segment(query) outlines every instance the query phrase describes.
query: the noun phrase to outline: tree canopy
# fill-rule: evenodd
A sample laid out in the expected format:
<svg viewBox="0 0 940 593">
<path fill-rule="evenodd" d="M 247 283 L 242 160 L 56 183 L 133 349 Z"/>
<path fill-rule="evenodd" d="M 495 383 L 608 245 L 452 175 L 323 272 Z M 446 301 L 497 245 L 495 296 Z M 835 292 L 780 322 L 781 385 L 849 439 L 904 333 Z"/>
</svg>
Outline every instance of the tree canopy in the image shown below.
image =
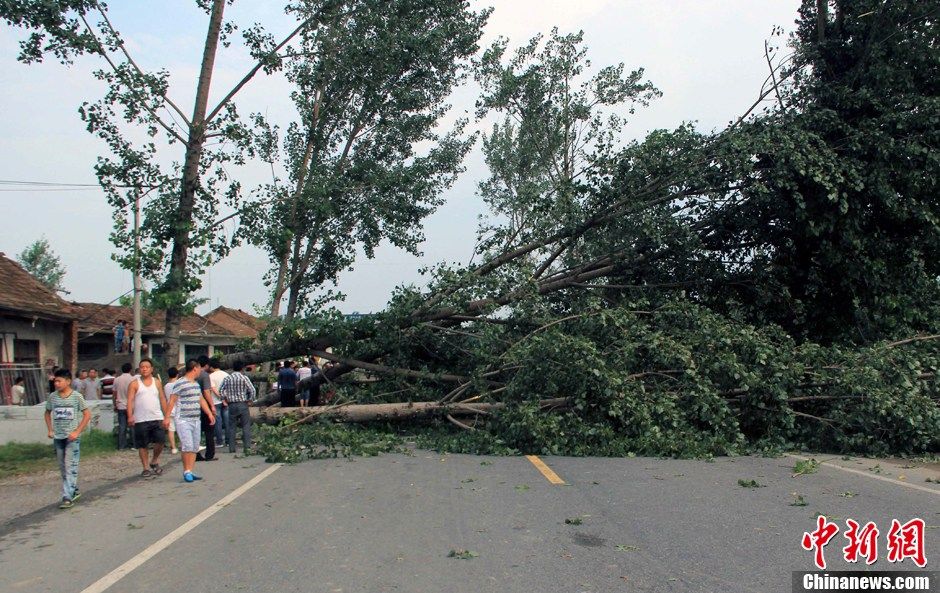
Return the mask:
<svg viewBox="0 0 940 593">
<path fill-rule="evenodd" d="M 47 239 L 43 237 L 28 245 L 16 258 L 22 267 L 48 288 L 54 291 L 64 291 L 63 282 L 66 272 L 59 256 L 54 253 Z"/>
</svg>

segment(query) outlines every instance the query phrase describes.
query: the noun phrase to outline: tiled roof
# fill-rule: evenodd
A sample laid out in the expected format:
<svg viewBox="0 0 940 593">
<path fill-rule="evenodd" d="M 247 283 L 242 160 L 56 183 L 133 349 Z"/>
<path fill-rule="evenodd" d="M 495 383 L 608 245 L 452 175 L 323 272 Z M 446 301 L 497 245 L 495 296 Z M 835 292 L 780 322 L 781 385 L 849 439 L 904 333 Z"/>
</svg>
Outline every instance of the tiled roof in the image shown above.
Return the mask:
<svg viewBox="0 0 940 593">
<path fill-rule="evenodd" d="M 256 338 L 259 332 L 266 327 L 267 322 L 257 318 L 239 309 L 233 309 L 222 306 L 220 306 L 208 313 L 205 317 L 211 321 L 223 327 L 235 335 L 241 338 Z"/>
<path fill-rule="evenodd" d="M 131 307 L 112 305 L 104 305 L 93 303 L 72 303 L 78 313 L 79 331 L 85 333 L 104 333 L 111 334 L 114 327 L 120 319 L 124 319 L 130 329 L 133 317 L 133 312 Z M 185 336 L 238 336 L 225 328 L 200 315 L 194 314 L 183 317 L 181 325 L 181 334 Z M 163 335 L 165 327 L 165 311 L 161 310 L 153 311 L 141 311 L 142 333 L 148 335 Z"/>
<path fill-rule="evenodd" d="M 16 262 L 8 258 L 0 251 L 0 309 L 48 318 L 68 320 L 77 317 L 69 303 L 64 300 L 34 277 Z"/>
</svg>

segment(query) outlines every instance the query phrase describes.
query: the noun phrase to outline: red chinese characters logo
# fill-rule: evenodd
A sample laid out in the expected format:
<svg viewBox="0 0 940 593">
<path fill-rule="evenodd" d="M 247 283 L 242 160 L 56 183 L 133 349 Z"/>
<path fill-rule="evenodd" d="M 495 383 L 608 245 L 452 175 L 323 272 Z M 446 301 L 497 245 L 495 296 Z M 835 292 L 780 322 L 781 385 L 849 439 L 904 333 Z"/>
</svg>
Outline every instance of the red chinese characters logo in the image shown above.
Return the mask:
<svg viewBox="0 0 940 593">
<path fill-rule="evenodd" d="M 838 532 L 839 528 L 836 524 L 828 522 L 824 516 L 817 517 L 817 529 L 811 533 L 804 532 L 802 542 L 802 547 L 807 550 L 815 550 L 815 556 L 814 560 L 817 567 L 821 569 L 826 569 L 826 562 L 824 556 L 823 549 Z"/>
<path fill-rule="evenodd" d="M 874 522 L 868 522 L 860 531 L 858 523 L 850 519 L 846 521 L 848 529 L 844 535 L 849 541 L 849 545 L 842 549 L 846 562 L 857 563 L 859 555 L 865 557 L 867 566 L 873 564 L 877 561 L 878 555 L 877 539 L 879 532 Z"/>
<path fill-rule="evenodd" d="M 887 535 L 888 554 L 887 560 L 895 564 L 909 558 L 919 567 L 924 568 L 927 563 L 924 544 L 925 522 L 917 517 L 903 524 L 894 519 Z M 878 559 L 878 537 L 880 532 L 874 522 L 868 522 L 863 526 L 851 519 L 847 519 L 844 536 L 849 544 L 842 549 L 845 562 L 856 563 L 863 557 L 867 565 L 873 565 Z M 814 564 L 823 571 L 827 566 L 824 553 L 824 549 L 839 531 L 839 527 L 834 523 L 828 521 L 825 516 L 818 516 L 817 521 L 817 529 L 811 532 L 804 532 L 801 543 L 803 548 L 814 552 Z"/>
<path fill-rule="evenodd" d="M 913 519 L 902 525 L 898 520 L 892 520 L 892 525 L 887 537 L 888 541 L 888 562 L 902 562 L 905 558 L 911 558 L 917 566 L 922 568 L 926 566 L 926 560 L 924 548 L 924 540 L 925 522 L 921 519 Z"/>
</svg>

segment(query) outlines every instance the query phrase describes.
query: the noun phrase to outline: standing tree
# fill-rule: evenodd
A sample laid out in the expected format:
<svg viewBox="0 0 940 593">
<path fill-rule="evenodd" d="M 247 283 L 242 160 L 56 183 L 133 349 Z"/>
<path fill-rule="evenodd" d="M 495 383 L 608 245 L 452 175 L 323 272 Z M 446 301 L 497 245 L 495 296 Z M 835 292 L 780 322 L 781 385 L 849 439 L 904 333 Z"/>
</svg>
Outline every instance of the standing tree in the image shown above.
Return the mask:
<svg viewBox="0 0 940 593">
<path fill-rule="evenodd" d="M 112 24 L 105 4 L 94 0 L 29 0 L 0 4 L 0 18 L 30 33 L 21 43 L 20 60 L 25 63 L 41 62 L 48 54 L 69 66 L 77 56 L 88 54 L 99 57 L 104 64 L 94 75 L 108 86 L 104 97 L 95 103 L 85 103 L 79 111 L 89 131 L 105 141 L 112 155 L 100 158 L 95 170 L 117 215 L 112 240 L 120 252 L 113 257 L 126 269 L 138 269 L 157 284 L 154 294 L 166 309 L 165 356 L 168 363 L 177 361 L 182 313 L 192 293 L 201 286 L 199 275 L 212 258 L 224 256 L 229 249 L 224 237 L 212 231 L 221 197 L 233 208 L 241 207 L 241 185 L 227 173 L 226 166 L 242 164 L 253 152 L 250 128 L 241 122 L 232 99 L 259 72 L 271 73 L 281 68 L 282 52 L 291 53 L 289 44 L 300 32 L 318 26 L 320 15 L 334 13 L 344 3 L 338 0 L 308 0 L 289 5 L 286 11 L 298 19 L 297 26 L 279 42 L 256 24 L 243 33 L 245 43 L 255 62 L 242 79 L 211 108 L 209 96 L 218 44 L 228 45 L 238 26 L 222 19 L 227 0 L 196 0 L 209 17 L 192 112 L 189 116 L 168 96 L 169 74 L 166 70 L 146 71 L 134 60 L 118 29 Z M 140 250 L 134 249 L 130 219 L 144 198 Z"/>
<path fill-rule="evenodd" d="M 347 2 L 347 10 L 331 14 L 319 28 L 303 31 L 298 52 L 288 57 L 287 75 L 297 88 L 292 96 L 300 118 L 290 126 L 279 151 L 277 129 L 262 121 L 264 153 L 272 163 L 282 159 L 290 187 L 285 188 L 277 180 L 265 189 L 268 207 L 242 216 L 242 228 L 249 240 L 268 249 L 274 267 L 271 316 L 279 316 L 283 294 L 288 293 L 286 319 L 293 319 L 307 303 L 308 291 L 332 279 L 352 263 L 359 248 L 370 257 L 381 239 L 414 253 L 422 238 L 421 221 L 441 203 L 440 194 L 462 170 L 462 160 L 474 140 L 462 136 L 465 121 L 459 119 L 448 132 L 435 132 L 450 106 L 444 102 L 455 85 L 463 78 L 489 12 L 473 13 L 467 3 L 447 0 L 359 0 Z"/>
<path fill-rule="evenodd" d="M 540 34 L 507 58 L 507 39 L 497 40 L 484 54 L 476 66 L 475 74 L 483 92 L 477 103 L 477 116 L 481 118 L 493 111 L 504 119 L 493 125 L 491 133 L 484 139 L 484 155 L 491 176 L 480 184 L 480 192 L 493 214 L 507 222 L 491 229 L 496 246 L 528 242 L 539 233 L 558 228 L 566 221 L 578 215 L 584 180 L 605 177 L 613 167 L 625 115 L 632 114 L 637 105 L 643 106 L 661 94 L 650 82 L 643 80 L 643 68 L 626 73 L 623 63 L 602 68 L 589 78 L 585 72 L 591 65 L 583 45 L 583 32 L 561 35 L 555 27 L 546 41 Z"/>
<path fill-rule="evenodd" d="M 17 261 L 31 274 L 38 280 L 53 291 L 64 291 L 62 281 L 66 272 L 59 258 L 52 250 L 47 239 L 43 237 L 26 247 L 17 257 Z"/>
</svg>

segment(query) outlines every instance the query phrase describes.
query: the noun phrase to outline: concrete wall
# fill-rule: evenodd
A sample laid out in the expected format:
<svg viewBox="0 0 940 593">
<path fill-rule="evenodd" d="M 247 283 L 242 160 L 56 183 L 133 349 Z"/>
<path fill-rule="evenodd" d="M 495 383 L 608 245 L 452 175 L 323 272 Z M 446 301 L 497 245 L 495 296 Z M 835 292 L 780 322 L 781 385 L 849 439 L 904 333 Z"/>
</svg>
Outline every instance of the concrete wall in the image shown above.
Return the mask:
<svg viewBox="0 0 940 593">
<path fill-rule="evenodd" d="M 10 355 L 10 360 L 4 362 L 13 362 L 14 350 L 14 339 L 39 340 L 39 364 L 45 368 L 49 366 L 49 361 L 58 366 L 64 366 L 71 361 L 67 360 L 67 353 L 63 352 L 63 344 L 65 336 L 66 324 L 62 322 L 56 322 L 39 319 L 34 322 L 26 319 L 7 317 L 0 317 L 0 330 L 2 337 L 6 343 L 3 350 Z"/>
<path fill-rule="evenodd" d="M 33 406 L 0 406 L 0 445 L 15 441 L 25 443 L 29 442 L 48 443 L 52 442 L 47 437 L 47 430 L 44 422 L 45 404 Z M 108 432 L 112 431 L 115 421 L 115 415 L 111 401 L 88 401 L 88 405 L 92 416 L 88 429 L 94 428 Z"/>
</svg>

